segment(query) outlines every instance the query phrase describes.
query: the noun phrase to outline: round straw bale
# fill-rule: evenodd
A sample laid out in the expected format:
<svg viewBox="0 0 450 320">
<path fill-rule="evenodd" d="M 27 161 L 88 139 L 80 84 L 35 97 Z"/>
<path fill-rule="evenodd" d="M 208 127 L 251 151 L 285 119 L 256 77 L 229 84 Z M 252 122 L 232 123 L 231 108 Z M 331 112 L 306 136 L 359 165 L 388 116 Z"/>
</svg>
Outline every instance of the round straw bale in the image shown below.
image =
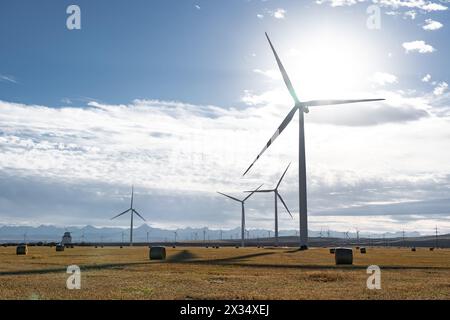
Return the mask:
<svg viewBox="0 0 450 320">
<path fill-rule="evenodd" d="M 335 254 L 335 248 L 330 248 L 330 251 L 329 249 L 330 254 Z"/>
<path fill-rule="evenodd" d="M 22 245 L 18 245 L 16 249 L 16 254 L 19 255 L 27 255 L 28 251 L 28 248 L 26 244 Z"/>
<path fill-rule="evenodd" d="M 367 253 L 366 252 L 366 248 L 365 247 L 361 247 L 360 249 L 360 253 L 363 254 Z"/>
<path fill-rule="evenodd" d="M 57 252 L 64 251 L 65 247 L 65 246 L 61 244 L 57 244 L 56 246 L 56 250 Z"/>
<path fill-rule="evenodd" d="M 165 247 L 159 246 L 154 246 L 156 247 L 151 247 L 149 251 L 149 259 L 152 260 L 165 260 L 166 256 L 166 251 Z"/>
<path fill-rule="evenodd" d="M 412 250 L 410 251 L 415 252 L 416 250 L 416 248 L 414 247 L 410 249 Z"/>
<path fill-rule="evenodd" d="M 351 248 L 335 248 L 335 261 L 337 265 L 346 264 L 352 264 L 353 262 L 353 252 Z"/>
</svg>

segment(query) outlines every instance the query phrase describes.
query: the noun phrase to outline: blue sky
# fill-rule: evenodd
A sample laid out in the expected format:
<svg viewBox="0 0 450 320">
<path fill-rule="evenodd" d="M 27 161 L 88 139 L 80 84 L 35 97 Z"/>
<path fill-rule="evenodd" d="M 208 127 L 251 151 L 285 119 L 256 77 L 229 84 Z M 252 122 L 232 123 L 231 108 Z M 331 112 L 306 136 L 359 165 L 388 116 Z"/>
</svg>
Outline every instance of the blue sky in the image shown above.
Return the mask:
<svg viewBox="0 0 450 320">
<path fill-rule="evenodd" d="M 289 161 L 296 162 L 296 120 L 259 163 L 250 177 L 241 179 L 242 173 L 288 112 L 291 102 L 280 78 L 263 32 L 268 31 L 289 73 L 301 99 L 330 98 L 385 97 L 385 103 L 313 110 L 307 117 L 308 180 L 312 229 L 331 228 L 343 231 L 349 226 L 380 232 L 405 228 L 430 233 L 436 224 L 449 232 L 450 194 L 449 110 L 450 100 L 448 90 L 450 63 L 449 1 L 405 0 L 229 1 L 4 1 L 0 3 L 0 204 L 0 224 L 109 224 L 107 218 L 124 207 L 130 183 L 135 183 L 146 215 L 152 225 L 165 227 L 202 226 L 231 228 L 239 225 L 238 207 L 215 194 L 217 190 L 236 194 L 262 182 L 271 184 Z M 273 224 L 271 201 L 259 196 L 249 208 L 249 228 L 269 227 Z M 297 211 L 296 173 L 293 169 L 287 177 L 284 192 L 292 211 Z M 76 3 L 81 9 L 81 30 L 67 30 L 66 7 Z M 368 6 L 377 4 L 381 11 L 380 30 L 371 30 L 366 26 Z M 280 223 L 283 228 L 295 228 L 298 223 L 285 215 Z M 126 225 L 128 221 L 113 221 L 114 225 Z"/>
</svg>

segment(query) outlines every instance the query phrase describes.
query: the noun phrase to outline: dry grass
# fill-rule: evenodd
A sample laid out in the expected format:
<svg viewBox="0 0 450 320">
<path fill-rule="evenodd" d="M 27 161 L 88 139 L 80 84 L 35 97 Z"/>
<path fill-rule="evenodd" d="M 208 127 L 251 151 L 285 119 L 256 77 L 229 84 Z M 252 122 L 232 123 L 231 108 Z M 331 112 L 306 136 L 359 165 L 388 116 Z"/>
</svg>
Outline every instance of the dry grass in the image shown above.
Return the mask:
<svg viewBox="0 0 450 320">
<path fill-rule="evenodd" d="M 355 252 L 353 266 L 335 267 L 334 256 L 326 249 L 313 249 L 306 251 L 296 251 L 292 249 L 222 248 L 168 248 L 166 262 L 148 260 L 148 248 L 143 247 L 125 248 L 81 248 L 67 249 L 63 252 L 55 252 L 55 248 L 31 247 L 27 256 L 16 256 L 14 247 L 0 248 L 0 299 L 450 299 L 450 250 L 438 250 L 431 252 L 423 248 L 413 253 L 408 249 L 369 249 L 366 256 Z M 368 290 L 366 286 L 366 267 L 373 264 L 380 265 L 382 272 L 382 290 Z M 65 287 L 67 276 L 64 269 L 73 264 L 80 266 L 82 273 L 82 290 L 69 290 Z"/>
</svg>

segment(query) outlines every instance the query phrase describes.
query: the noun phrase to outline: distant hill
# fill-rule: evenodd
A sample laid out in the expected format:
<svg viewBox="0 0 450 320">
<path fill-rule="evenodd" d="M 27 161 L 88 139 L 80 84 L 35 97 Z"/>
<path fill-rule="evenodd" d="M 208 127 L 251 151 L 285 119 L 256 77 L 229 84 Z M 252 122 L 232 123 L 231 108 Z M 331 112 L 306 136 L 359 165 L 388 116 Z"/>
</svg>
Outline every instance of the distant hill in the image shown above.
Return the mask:
<svg viewBox="0 0 450 320">
<path fill-rule="evenodd" d="M 89 225 L 82 227 L 60 227 L 48 225 L 41 225 L 37 227 L 27 226 L 4 226 L 0 227 L 0 242 L 15 241 L 13 242 L 24 241 L 30 242 L 37 241 L 60 241 L 64 232 L 69 231 L 72 235 L 73 242 L 121 242 L 123 236 L 125 243 L 129 237 L 129 228 L 100 227 L 96 227 Z M 240 228 L 229 229 L 220 231 L 216 229 L 202 228 L 193 228 L 189 227 L 175 230 L 170 230 L 150 227 L 146 224 L 143 224 L 134 229 L 134 242 L 140 242 L 151 241 L 174 241 L 175 231 L 177 231 L 177 241 L 184 241 L 201 240 L 205 237 L 206 240 L 236 240 L 241 238 Z M 309 230 L 309 237 L 323 239 L 329 238 L 346 239 L 345 233 L 336 231 L 322 232 Z M 249 237 L 253 239 L 262 238 L 273 237 L 273 231 L 264 229 L 253 229 L 249 231 Z M 279 237 L 291 237 L 295 240 L 296 230 L 280 230 Z M 385 238 L 389 239 L 402 238 L 401 232 L 385 234 Z M 409 238 L 414 237 L 421 237 L 420 233 L 416 232 L 409 232 L 404 235 Z M 369 234 L 361 232 L 359 238 L 368 238 Z M 356 233 L 348 233 L 349 238 L 356 239 Z M 381 234 L 370 236 L 381 238 Z"/>
</svg>

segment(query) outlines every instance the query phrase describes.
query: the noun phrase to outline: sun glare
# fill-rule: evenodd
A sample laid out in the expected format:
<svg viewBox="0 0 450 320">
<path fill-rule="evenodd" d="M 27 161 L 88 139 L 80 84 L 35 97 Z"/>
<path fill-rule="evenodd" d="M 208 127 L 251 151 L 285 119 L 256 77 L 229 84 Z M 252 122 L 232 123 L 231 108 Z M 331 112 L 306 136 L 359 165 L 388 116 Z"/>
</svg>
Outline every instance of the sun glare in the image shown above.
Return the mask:
<svg viewBox="0 0 450 320">
<path fill-rule="evenodd" d="M 359 41 L 354 37 L 343 38 L 332 34 L 319 34 L 290 49 L 288 53 L 282 54 L 286 63 L 286 67 L 301 100 L 332 98 L 356 98 L 354 96 L 368 88 L 368 79 L 371 73 L 372 66 L 374 59 L 371 57 L 370 48 L 365 47 L 365 41 Z M 350 92 L 352 96 L 348 95 Z"/>
</svg>

